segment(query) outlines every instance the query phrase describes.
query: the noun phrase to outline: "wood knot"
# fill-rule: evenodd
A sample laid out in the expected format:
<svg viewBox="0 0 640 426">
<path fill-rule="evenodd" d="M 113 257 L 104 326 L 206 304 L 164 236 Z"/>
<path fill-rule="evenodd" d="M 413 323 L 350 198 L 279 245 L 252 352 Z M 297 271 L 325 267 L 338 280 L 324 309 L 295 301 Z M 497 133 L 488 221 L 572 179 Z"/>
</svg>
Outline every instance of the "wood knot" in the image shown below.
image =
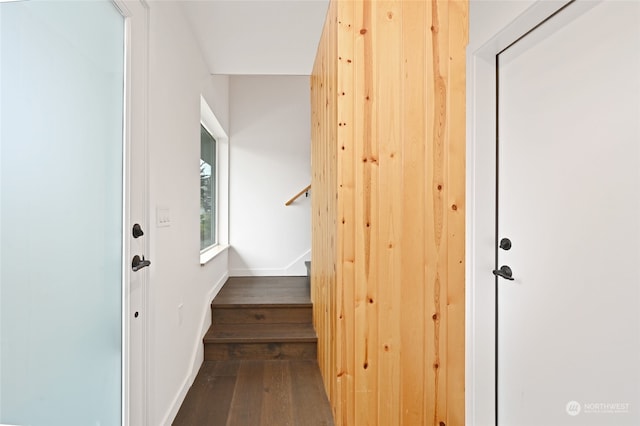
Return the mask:
<svg viewBox="0 0 640 426">
<path fill-rule="evenodd" d="M 434 363 L 433 367 L 434 369 L 438 369 L 439 368 L 439 364 L 438 363 Z"/>
<path fill-rule="evenodd" d="M 371 304 L 375 303 L 374 302 L 373 298 L 369 298 L 369 303 Z"/>
<path fill-rule="evenodd" d="M 451 207 L 451 208 L 453 211 L 457 211 L 458 208 L 456 204 L 453 204 Z"/>
<path fill-rule="evenodd" d="M 389 11 L 387 13 L 387 17 L 389 20 L 393 19 L 393 12 Z"/>
<path fill-rule="evenodd" d="M 389 345 L 385 344 L 384 346 L 384 350 L 387 352 L 388 352 L 390 348 L 389 349 Z"/>
<path fill-rule="evenodd" d="M 432 318 L 434 321 L 438 319 L 438 314 L 436 313 L 435 312 L 432 316 Z"/>
<path fill-rule="evenodd" d="M 368 368 L 368 364 L 366 361 L 363 366 L 364 369 L 366 370 Z"/>
<path fill-rule="evenodd" d="M 367 33 L 367 29 L 364 28 L 360 30 L 360 34 L 361 34 L 363 35 Z"/>
<path fill-rule="evenodd" d="M 438 185 L 437 186 L 437 190 L 440 191 L 442 190 L 442 185 L 440 184 Z"/>
</svg>

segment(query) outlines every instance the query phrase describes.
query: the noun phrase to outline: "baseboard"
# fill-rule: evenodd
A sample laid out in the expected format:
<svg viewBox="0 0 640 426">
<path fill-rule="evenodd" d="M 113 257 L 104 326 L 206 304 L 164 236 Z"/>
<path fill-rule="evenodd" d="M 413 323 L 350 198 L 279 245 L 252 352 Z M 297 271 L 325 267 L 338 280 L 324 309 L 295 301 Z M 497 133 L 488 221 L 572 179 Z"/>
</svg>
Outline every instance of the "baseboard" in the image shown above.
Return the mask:
<svg viewBox="0 0 640 426">
<path fill-rule="evenodd" d="M 230 268 L 229 273 L 230 276 L 307 276 L 307 271 L 304 262 L 311 259 L 311 249 L 309 249 L 303 253 L 287 265 L 281 268 Z"/>
<path fill-rule="evenodd" d="M 225 273 L 212 288 L 209 292 L 206 298 L 207 302 L 202 312 L 200 333 L 198 334 L 199 338 L 195 341 L 188 375 L 185 378 L 178 392 L 174 398 L 170 407 L 163 419 L 161 425 L 170 426 L 177 414 L 183 402 L 188 391 L 192 385 L 203 362 L 204 358 L 204 346 L 202 341 L 211 324 L 211 303 L 229 277 L 229 273 Z"/>
</svg>

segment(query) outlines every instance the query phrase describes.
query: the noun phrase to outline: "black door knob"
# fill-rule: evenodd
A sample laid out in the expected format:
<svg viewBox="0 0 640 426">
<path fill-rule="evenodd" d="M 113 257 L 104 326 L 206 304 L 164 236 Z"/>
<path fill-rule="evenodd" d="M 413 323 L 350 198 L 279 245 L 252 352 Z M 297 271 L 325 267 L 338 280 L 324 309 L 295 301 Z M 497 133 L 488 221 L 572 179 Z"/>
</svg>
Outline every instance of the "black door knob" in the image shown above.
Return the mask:
<svg viewBox="0 0 640 426">
<path fill-rule="evenodd" d="M 510 239 L 506 238 L 502 238 L 499 244 L 499 247 L 504 250 L 509 250 L 512 246 Z"/>
<path fill-rule="evenodd" d="M 506 265 L 502 265 L 499 270 L 494 270 L 493 273 L 495 275 L 503 278 L 509 280 L 514 280 L 513 275 L 513 273 L 510 267 Z"/>
<path fill-rule="evenodd" d="M 136 239 L 144 235 L 144 233 L 140 225 L 136 223 L 137 224 L 134 224 L 132 231 L 133 238 L 137 238 Z"/>
</svg>

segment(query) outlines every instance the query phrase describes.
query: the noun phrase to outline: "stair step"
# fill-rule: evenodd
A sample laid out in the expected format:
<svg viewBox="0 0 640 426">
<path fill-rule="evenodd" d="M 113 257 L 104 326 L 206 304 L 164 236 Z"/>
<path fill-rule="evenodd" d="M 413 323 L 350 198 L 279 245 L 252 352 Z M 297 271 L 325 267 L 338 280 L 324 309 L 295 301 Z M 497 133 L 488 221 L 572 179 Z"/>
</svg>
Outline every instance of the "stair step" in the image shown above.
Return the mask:
<svg viewBox="0 0 640 426">
<path fill-rule="evenodd" d="M 228 305 L 222 305 L 220 304 L 212 306 L 212 324 L 248 324 L 285 323 L 312 323 L 312 303 L 307 304 L 297 304 L 293 305 L 281 304 Z"/>
<path fill-rule="evenodd" d="M 213 307 L 215 308 L 220 305 L 250 305 L 281 304 L 294 305 L 311 303 L 310 296 L 310 290 L 306 276 L 291 277 L 231 277 L 224 285 L 220 292 L 213 301 Z"/>
<path fill-rule="evenodd" d="M 317 336 L 311 323 L 267 324 L 214 324 L 210 328 L 204 338 L 204 343 L 259 343 L 272 342 L 276 343 L 285 342 L 317 342 Z"/>
<path fill-rule="evenodd" d="M 311 323 L 303 324 L 228 324 L 212 325 L 204 339 L 206 360 L 255 359 L 315 359 L 317 355 L 317 337 Z"/>
<path fill-rule="evenodd" d="M 307 277 L 235 277 L 229 279 L 211 305 L 212 311 L 212 323 L 203 340 L 205 347 L 205 360 L 258 360 L 281 359 L 317 359 L 317 336 L 312 324 L 312 316 L 313 306 L 310 300 Z"/>
<path fill-rule="evenodd" d="M 282 343 L 227 343 L 205 344 L 204 360 L 209 361 L 238 360 L 295 360 L 304 359 L 313 360 L 317 359 L 317 342 L 284 342 Z"/>
</svg>

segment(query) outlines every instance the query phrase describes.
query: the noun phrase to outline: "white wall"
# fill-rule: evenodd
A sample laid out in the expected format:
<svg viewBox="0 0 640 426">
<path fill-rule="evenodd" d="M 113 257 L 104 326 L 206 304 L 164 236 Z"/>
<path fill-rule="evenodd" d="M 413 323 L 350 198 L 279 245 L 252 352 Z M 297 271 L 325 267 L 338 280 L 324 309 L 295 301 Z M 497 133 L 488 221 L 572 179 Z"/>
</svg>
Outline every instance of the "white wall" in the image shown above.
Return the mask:
<svg viewBox="0 0 640 426">
<path fill-rule="evenodd" d="M 210 322 L 209 302 L 228 276 L 228 256 L 226 251 L 204 266 L 200 266 L 199 245 L 199 214 L 200 98 L 202 94 L 227 133 L 229 128 L 228 93 L 228 77 L 211 77 L 207 70 L 198 47 L 180 7 L 176 2 L 159 2 L 150 3 L 149 150 L 150 190 L 150 249 L 149 312 L 150 332 L 149 341 L 150 363 L 149 394 L 150 402 L 148 423 L 152 425 L 170 424 L 195 376 L 203 358 L 202 337 Z M 169 209 L 171 222 L 169 227 L 156 227 L 156 210 L 159 205 Z"/>
<path fill-rule="evenodd" d="M 230 81 L 230 197 L 230 243 L 232 247 L 229 262 L 230 274 L 234 276 L 257 275 L 306 275 L 304 260 L 310 259 L 311 232 L 310 199 L 303 196 L 290 206 L 284 207 L 286 201 L 310 183 L 310 92 L 308 76 L 231 76 Z"/>
</svg>

